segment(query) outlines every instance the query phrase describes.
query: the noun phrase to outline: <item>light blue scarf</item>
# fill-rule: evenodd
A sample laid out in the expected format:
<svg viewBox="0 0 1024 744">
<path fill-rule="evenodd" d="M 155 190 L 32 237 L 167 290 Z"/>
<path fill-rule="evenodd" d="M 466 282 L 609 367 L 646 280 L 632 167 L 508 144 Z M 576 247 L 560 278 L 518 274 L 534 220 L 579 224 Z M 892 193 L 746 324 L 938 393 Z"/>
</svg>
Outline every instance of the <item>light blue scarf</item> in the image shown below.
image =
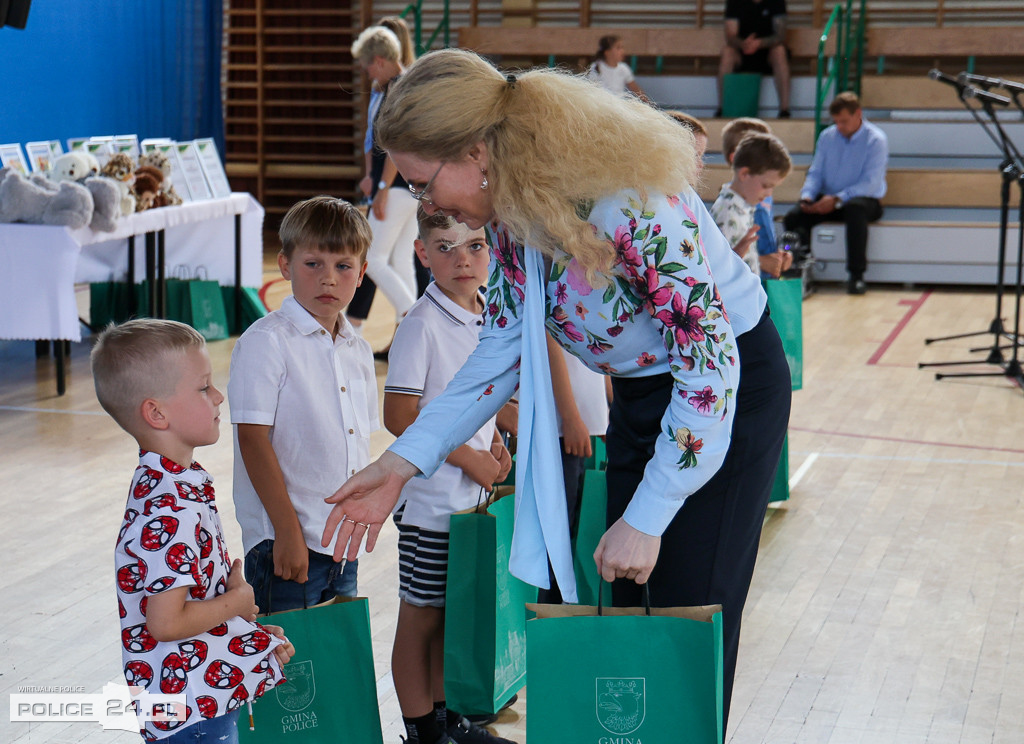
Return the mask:
<svg viewBox="0 0 1024 744">
<path fill-rule="evenodd" d="M 524 250 L 525 292 L 522 327 L 519 422 L 517 446 L 515 527 L 511 550 L 510 570 L 513 575 L 535 586 L 549 588 L 548 558 L 551 562 L 563 601 L 576 603 L 577 599 L 557 427 L 557 419 L 551 379 L 545 327 L 546 304 L 545 299 L 546 273 L 541 252 L 526 246 Z"/>
</svg>

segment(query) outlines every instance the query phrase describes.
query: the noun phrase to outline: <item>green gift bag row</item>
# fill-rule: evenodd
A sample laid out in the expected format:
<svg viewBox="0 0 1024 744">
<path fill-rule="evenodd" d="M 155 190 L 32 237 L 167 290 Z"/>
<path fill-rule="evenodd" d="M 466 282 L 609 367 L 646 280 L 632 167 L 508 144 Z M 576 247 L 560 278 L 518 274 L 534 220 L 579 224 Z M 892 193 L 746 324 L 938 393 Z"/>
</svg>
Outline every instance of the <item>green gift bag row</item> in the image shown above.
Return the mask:
<svg viewBox="0 0 1024 744">
<path fill-rule="evenodd" d="M 509 566 L 515 505 L 513 495 L 494 501 L 483 513 L 460 513 L 451 516 L 444 645 L 445 685 L 446 701 L 451 708 L 465 714 L 488 714 L 497 712 L 524 684 L 526 673 L 526 603 L 536 600 L 538 590 L 509 574 Z"/>
<path fill-rule="evenodd" d="M 329 602 L 309 608 L 273 614 L 267 618 L 268 622 L 281 626 L 297 652 L 283 669 L 287 681 L 271 690 L 253 704 L 254 729 L 250 731 L 248 717 L 244 712 L 238 719 L 239 739 L 242 744 L 325 744 L 345 741 L 361 744 L 382 744 L 382 732 L 378 706 L 369 621 L 368 601 L 364 599 L 335 598 Z"/>
<path fill-rule="evenodd" d="M 230 333 L 238 335 L 253 322 L 268 313 L 255 288 L 241 288 L 241 317 L 235 318 L 235 287 L 222 287 L 214 280 L 173 277 L 166 280 L 167 318 L 191 325 L 208 340 L 226 339 Z M 150 286 L 148 281 L 132 285 L 126 282 L 109 281 L 90 284 L 90 325 L 98 331 L 112 322 L 120 323 L 133 317 L 151 317 L 149 304 Z"/>
</svg>

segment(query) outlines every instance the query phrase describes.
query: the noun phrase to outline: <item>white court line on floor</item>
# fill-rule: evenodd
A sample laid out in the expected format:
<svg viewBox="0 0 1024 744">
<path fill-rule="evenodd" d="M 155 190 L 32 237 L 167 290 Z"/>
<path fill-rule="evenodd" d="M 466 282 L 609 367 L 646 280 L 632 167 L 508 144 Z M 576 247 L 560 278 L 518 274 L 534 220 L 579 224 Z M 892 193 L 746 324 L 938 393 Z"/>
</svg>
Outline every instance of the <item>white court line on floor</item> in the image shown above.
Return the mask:
<svg viewBox="0 0 1024 744">
<path fill-rule="evenodd" d="M 30 412 L 33 413 L 52 413 L 74 415 L 82 415 L 103 416 L 108 415 L 103 411 L 81 411 L 61 409 L 51 409 L 31 407 L 10 406 L 0 405 L 0 411 Z"/>
<path fill-rule="evenodd" d="M 1024 467 L 1024 461 L 1013 462 L 1007 461 L 995 461 L 971 459 L 922 457 L 874 455 L 868 455 L 856 453 L 831 453 L 817 452 L 807 453 L 796 451 L 791 451 L 791 455 L 807 454 L 811 456 L 818 456 L 828 458 L 836 458 L 911 462 L 925 462 L 938 464 L 995 466 L 1006 467 Z"/>
<path fill-rule="evenodd" d="M 798 469 L 791 477 L 788 484 L 789 490 L 792 491 L 817 459 L 820 453 L 812 452 L 805 460 Z"/>
</svg>

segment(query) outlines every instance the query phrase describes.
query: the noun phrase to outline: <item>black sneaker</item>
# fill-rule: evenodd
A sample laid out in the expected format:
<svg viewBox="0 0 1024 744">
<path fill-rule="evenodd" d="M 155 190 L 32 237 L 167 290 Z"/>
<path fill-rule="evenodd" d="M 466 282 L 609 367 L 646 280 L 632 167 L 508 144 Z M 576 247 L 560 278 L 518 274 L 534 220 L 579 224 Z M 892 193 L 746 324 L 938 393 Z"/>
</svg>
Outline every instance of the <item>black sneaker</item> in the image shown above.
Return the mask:
<svg viewBox="0 0 1024 744">
<path fill-rule="evenodd" d="M 510 740 L 496 736 L 463 717 L 460 721 L 447 729 L 447 736 L 457 744 L 518 744 Z"/>
<path fill-rule="evenodd" d="M 859 278 L 855 279 L 851 278 L 847 283 L 847 293 L 851 295 L 865 295 L 867 287 L 863 279 Z"/>
</svg>

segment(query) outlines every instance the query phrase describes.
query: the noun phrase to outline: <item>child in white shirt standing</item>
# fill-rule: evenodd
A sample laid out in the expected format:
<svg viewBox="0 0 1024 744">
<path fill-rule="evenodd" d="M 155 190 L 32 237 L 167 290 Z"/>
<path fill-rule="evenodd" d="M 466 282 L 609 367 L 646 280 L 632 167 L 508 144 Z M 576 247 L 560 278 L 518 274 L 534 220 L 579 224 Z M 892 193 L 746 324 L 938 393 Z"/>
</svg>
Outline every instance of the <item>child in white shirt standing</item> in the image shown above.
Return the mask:
<svg viewBox="0 0 1024 744">
<path fill-rule="evenodd" d="M 450 514 L 475 506 L 482 491 L 506 476 L 512 464 L 491 419 L 467 442 L 454 451 L 431 478 L 414 478 L 404 488 L 394 513 L 399 532 L 400 607 L 392 658 L 392 674 L 410 744 L 513 744 L 508 740 L 496 737 L 444 705 L 443 642 Z M 417 255 L 435 278 L 398 327 L 390 352 L 388 376 L 385 385 L 384 420 L 387 430 L 398 436 L 417 418 L 420 410 L 441 393 L 477 345 L 485 304 L 479 288 L 486 283 L 490 254 L 483 229 L 472 230 L 442 214 L 427 215 L 421 206 L 418 211 L 419 237 L 414 244 Z"/>
<path fill-rule="evenodd" d="M 283 276 L 291 282 L 293 295 L 285 299 L 281 307 L 250 326 L 236 343 L 232 356 L 228 395 L 235 432 L 234 501 L 246 553 L 245 573 L 263 613 L 309 607 L 337 596 L 356 596 L 357 561 L 333 561 L 333 545 L 321 546 L 321 534 L 331 507 L 323 500 L 369 461 L 369 434 L 379 428 L 376 380 L 371 348 L 342 314 L 363 278 L 371 237 L 367 219 L 348 201 L 320 195 L 293 206 L 281 223 L 279 265 Z"/>
</svg>

